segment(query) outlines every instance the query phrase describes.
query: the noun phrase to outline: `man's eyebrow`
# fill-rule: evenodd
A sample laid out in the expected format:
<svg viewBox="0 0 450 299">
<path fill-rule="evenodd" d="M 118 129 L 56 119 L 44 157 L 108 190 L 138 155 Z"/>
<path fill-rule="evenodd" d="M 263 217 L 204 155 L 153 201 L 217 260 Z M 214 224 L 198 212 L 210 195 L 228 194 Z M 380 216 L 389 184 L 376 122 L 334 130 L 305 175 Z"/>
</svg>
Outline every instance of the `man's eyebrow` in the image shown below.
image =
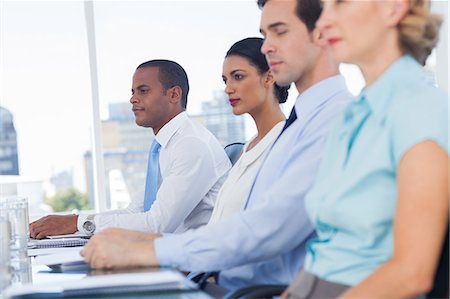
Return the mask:
<svg viewBox="0 0 450 299">
<path fill-rule="evenodd" d="M 142 84 L 138 86 L 137 85 L 136 89 L 141 89 L 145 87 L 149 87 L 149 86 L 145 84 Z"/>
<path fill-rule="evenodd" d="M 138 90 L 143 88 L 146 87 L 148 88 L 149 86 L 145 84 L 142 84 L 138 86 L 134 89 L 134 88 L 131 89 L 132 93 L 134 90 Z"/>
<path fill-rule="evenodd" d="M 273 23 L 267 26 L 267 30 L 273 30 L 277 27 L 282 26 L 286 26 L 287 24 L 281 21 L 275 23 Z M 264 31 L 265 32 L 263 29 L 259 29 L 260 33 L 264 35 Z"/>
</svg>

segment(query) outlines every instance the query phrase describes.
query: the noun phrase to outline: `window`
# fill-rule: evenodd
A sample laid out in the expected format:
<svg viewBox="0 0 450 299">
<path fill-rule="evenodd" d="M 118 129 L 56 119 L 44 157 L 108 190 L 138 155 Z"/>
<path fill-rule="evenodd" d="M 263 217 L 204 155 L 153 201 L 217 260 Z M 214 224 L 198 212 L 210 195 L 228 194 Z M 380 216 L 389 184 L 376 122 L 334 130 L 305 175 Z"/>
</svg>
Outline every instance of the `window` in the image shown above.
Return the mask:
<svg viewBox="0 0 450 299">
<path fill-rule="evenodd" d="M 0 106 L 11 115 L 17 137 L 17 154 L 19 159 L 19 177 L 14 181 L 17 185 L 30 186 L 40 182 L 41 191 L 36 192 L 36 188 L 16 188 L 21 192 L 30 198 L 30 213 L 47 213 L 38 206 L 43 200 L 69 188 L 73 188 L 83 193 L 86 193 L 86 178 L 83 160 L 83 153 L 90 150 L 90 124 L 91 120 L 90 97 L 89 63 L 86 42 L 86 33 L 84 19 L 83 2 L 1 1 L 1 85 Z M 67 173 L 70 177 L 62 181 L 55 178 Z M 16 139 L 12 133 L 8 133 L 8 140 Z"/>
<path fill-rule="evenodd" d="M 61 191 L 73 189 L 86 195 L 94 208 L 94 185 L 92 139 L 92 123 L 100 124 L 104 167 L 104 183 L 97 187 L 107 193 L 102 204 L 108 208 L 121 208 L 133 198 L 143 198 L 147 153 L 153 137 L 152 130 L 138 127 L 134 122 L 129 103 L 132 76 L 137 65 L 150 59 L 163 58 L 178 61 L 187 70 L 191 88 L 188 103 L 188 113 L 215 133 L 224 144 L 234 141 L 243 141 L 255 132 L 251 119 L 232 116 L 223 93 L 224 88 L 221 76 L 223 58 L 227 49 L 237 40 L 251 36 L 260 36 L 259 27 L 260 12 L 254 0 L 244 1 L 177 1 L 176 5 L 171 1 L 94 1 L 95 36 L 98 73 L 100 118 L 93 117 L 89 60 L 84 5 L 83 1 L 4 1 L 0 3 L 1 53 L 0 109 L 2 120 L 10 117 L 11 121 L 3 126 L 2 137 L 13 143 L 0 147 L 0 156 L 15 156 L 16 164 L 2 160 L 1 169 L 14 164 L 21 177 L 17 184 L 29 181 L 33 186 L 40 185 L 42 190 L 29 195 L 36 207 L 46 197 L 51 197 Z M 427 66 L 444 90 L 448 90 L 448 47 L 448 24 L 444 23 L 440 45 Z M 341 69 L 352 92 L 357 95 L 364 83 L 356 66 L 342 65 Z M 433 3 L 434 9 L 448 18 L 448 1 Z M 297 95 L 296 89 L 292 86 L 289 99 L 283 109 L 288 115 Z"/>
</svg>

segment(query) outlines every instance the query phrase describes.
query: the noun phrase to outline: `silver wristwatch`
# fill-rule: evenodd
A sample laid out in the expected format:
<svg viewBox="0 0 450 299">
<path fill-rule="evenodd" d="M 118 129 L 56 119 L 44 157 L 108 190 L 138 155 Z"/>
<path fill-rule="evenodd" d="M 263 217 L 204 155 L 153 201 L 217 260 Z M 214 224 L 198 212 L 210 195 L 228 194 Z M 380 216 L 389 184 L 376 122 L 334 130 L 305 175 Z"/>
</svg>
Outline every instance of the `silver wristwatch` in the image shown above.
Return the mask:
<svg viewBox="0 0 450 299">
<path fill-rule="evenodd" d="M 93 235 L 94 231 L 95 233 L 96 226 L 94 220 L 95 214 L 94 214 L 87 216 L 87 217 L 85 221 L 82 226 L 83 229 L 85 234 L 89 235 Z"/>
</svg>

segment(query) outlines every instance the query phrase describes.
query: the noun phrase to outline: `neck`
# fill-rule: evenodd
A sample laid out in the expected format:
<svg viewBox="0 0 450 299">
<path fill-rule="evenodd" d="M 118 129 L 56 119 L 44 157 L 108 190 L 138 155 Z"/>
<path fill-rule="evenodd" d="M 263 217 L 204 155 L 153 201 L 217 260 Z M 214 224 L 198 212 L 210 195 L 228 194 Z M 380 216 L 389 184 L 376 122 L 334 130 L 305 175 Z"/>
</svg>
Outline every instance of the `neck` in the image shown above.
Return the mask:
<svg viewBox="0 0 450 299">
<path fill-rule="evenodd" d="M 402 56 L 402 54 L 400 51 L 394 52 L 389 53 L 387 52 L 383 52 L 383 55 L 378 55 L 377 57 L 373 57 L 365 63 L 363 62 L 359 64 L 362 73 L 366 83 L 366 86 L 369 86 L 375 82 L 384 72 L 389 66 Z"/>
<path fill-rule="evenodd" d="M 174 118 L 181 113 L 185 111 L 184 109 L 182 110 L 178 109 L 172 112 L 165 120 L 161 122 L 161 125 L 156 127 L 156 126 L 152 128 L 155 136 L 156 136 L 161 129 L 169 122 Z"/>
<path fill-rule="evenodd" d="M 398 34 L 396 29 L 393 29 L 389 32 L 387 32 L 384 39 L 377 42 L 378 47 L 371 47 L 369 51 L 366 51 L 366 54 L 359 59 L 356 63 L 360 67 L 367 86 L 368 86 L 375 82 L 389 66 L 397 60 L 402 54 L 398 40 Z"/>
<path fill-rule="evenodd" d="M 280 105 L 274 100 L 267 100 L 270 104 L 264 106 L 258 111 L 250 113 L 251 116 L 254 120 L 256 125 L 257 131 L 257 135 L 252 143 L 248 146 L 247 150 L 249 150 L 255 146 L 273 127 L 281 121 L 285 120 L 285 117 L 283 113 L 280 108 Z"/>
<path fill-rule="evenodd" d="M 300 94 L 312 86 L 330 77 L 335 76 L 339 74 L 339 64 L 335 62 L 330 50 L 327 48 L 321 50 L 321 52 L 318 57 L 316 63 L 313 63 L 311 69 L 305 71 L 302 77 L 295 82 L 296 88 Z"/>
</svg>

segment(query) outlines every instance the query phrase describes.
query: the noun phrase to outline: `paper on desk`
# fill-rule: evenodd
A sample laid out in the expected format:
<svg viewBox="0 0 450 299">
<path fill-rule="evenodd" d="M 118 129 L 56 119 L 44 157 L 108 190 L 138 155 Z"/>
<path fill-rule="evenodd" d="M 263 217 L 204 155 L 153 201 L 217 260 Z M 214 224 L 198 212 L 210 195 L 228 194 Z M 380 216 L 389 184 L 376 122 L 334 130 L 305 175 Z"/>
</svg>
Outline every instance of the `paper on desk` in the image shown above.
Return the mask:
<svg viewBox="0 0 450 299">
<path fill-rule="evenodd" d="M 27 284 L 23 285 L 18 285 L 10 287 L 5 291 L 6 298 L 17 296 L 21 296 L 29 294 L 47 294 L 45 295 L 55 294 L 111 294 L 125 291 L 130 292 L 142 290 L 151 291 L 176 290 L 195 289 L 195 285 L 184 276 L 178 272 L 170 270 L 169 271 L 119 274 L 114 274 L 95 276 L 88 276 L 81 280 L 65 281 L 57 284 L 53 283 L 49 283 L 38 285 Z"/>
<path fill-rule="evenodd" d="M 80 247 L 62 247 L 60 248 L 29 248 L 27 251 L 29 257 L 44 255 L 60 253 L 64 252 L 78 250 L 78 251 L 82 248 Z"/>
<path fill-rule="evenodd" d="M 75 232 L 77 233 L 71 234 L 61 235 L 47 236 L 48 239 L 52 239 L 69 238 L 89 238 L 92 236 L 79 232 Z"/>
<path fill-rule="evenodd" d="M 61 252 L 44 255 L 40 255 L 35 258 L 33 264 L 36 265 L 57 265 L 67 263 L 80 262 L 84 261 L 83 257 L 80 255 L 80 251 L 81 251 L 83 247 L 79 247 L 73 248 L 72 246 L 71 250 L 63 251 Z"/>
<path fill-rule="evenodd" d="M 28 242 L 28 248 L 39 248 L 60 247 L 67 247 L 84 246 L 89 240 L 85 238 L 60 238 L 56 239 L 42 239 L 38 240 L 30 239 Z"/>
</svg>

